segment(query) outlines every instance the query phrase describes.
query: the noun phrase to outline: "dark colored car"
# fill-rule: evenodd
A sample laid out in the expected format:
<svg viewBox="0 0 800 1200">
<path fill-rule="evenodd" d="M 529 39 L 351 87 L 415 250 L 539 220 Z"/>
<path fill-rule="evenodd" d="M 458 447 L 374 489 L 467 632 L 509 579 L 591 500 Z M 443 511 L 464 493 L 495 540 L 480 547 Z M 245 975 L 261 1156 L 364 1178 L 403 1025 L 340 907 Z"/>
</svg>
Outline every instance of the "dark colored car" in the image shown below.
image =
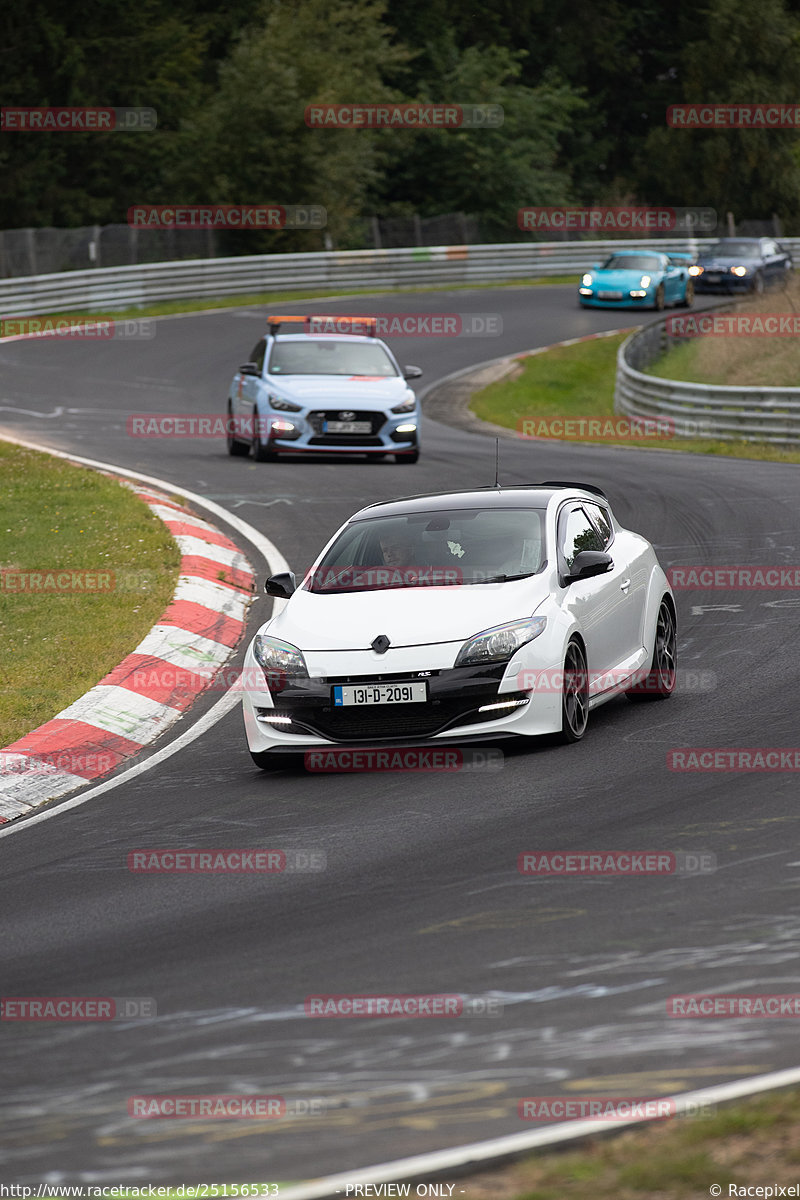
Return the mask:
<svg viewBox="0 0 800 1200">
<path fill-rule="evenodd" d="M 696 292 L 749 292 L 760 294 L 768 287 L 778 285 L 785 286 L 792 270 L 792 259 L 790 254 L 772 238 L 765 237 L 723 239 L 700 254 L 697 262 L 689 271 L 693 275 Z"/>
</svg>

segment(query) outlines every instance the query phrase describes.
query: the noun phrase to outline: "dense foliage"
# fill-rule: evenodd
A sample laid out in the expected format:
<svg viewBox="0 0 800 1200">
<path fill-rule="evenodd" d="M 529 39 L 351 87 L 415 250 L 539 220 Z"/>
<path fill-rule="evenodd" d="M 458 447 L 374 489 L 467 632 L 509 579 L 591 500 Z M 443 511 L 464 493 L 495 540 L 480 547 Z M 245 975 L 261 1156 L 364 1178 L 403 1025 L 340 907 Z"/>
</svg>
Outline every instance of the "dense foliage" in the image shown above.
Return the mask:
<svg viewBox="0 0 800 1200">
<path fill-rule="evenodd" d="M 779 216 L 788 232 L 800 233 L 800 130 L 687 131 L 667 128 L 666 107 L 681 102 L 796 101 L 800 69 L 800 0 L 603 0 L 492 0 L 492 5 L 459 7 L 450 0 L 176 0 L 166 7 L 151 0 L 121 7 L 112 0 L 32 0 L 24 10 L 7 6 L 0 22 L 3 105 L 144 105 L 158 112 L 157 132 L 3 134 L 0 138 L 0 229 L 124 222 L 130 204 L 270 202 L 324 204 L 329 212 L 328 234 L 336 246 L 359 245 L 366 216 L 474 214 L 485 241 L 520 238 L 515 213 L 522 205 L 570 203 L 702 204 L 741 219 Z M 497 129 L 424 131 L 308 129 L 303 118 L 307 104 L 385 100 L 501 103 L 506 119 Z M 320 233 L 231 234 L 232 251 L 318 247 Z"/>
</svg>

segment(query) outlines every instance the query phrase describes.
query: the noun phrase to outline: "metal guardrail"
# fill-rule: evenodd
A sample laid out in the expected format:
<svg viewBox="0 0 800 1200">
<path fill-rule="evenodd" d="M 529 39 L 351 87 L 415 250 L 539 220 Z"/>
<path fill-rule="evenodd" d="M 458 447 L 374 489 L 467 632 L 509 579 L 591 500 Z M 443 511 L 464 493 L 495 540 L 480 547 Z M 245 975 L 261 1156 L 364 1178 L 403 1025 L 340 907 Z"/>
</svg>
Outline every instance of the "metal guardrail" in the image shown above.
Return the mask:
<svg viewBox="0 0 800 1200">
<path fill-rule="evenodd" d="M 580 273 L 616 248 L 697 251 L 715 239 L 630 239 L 610 241 L 554 242 L 446 246 L 282 254 L 153 263 L 22 277 L 0 280 L 0 318 L 59 312 L 104 312 L 174 300 L 208 298 L 310 289 L 385 290 L 442 285 L 457 286 Z M 800 238 L 782 240 L 800 266 Z"/>
<path fill-rule="evenodd" d="M 648 367 L 680 340 L 667 335 L 667 318 L 663 318 L 628 336 L 618 351 L 614 407 L 616 412 L 629 417 L 670 419 L 676 436 L 795 445 L 800 444 L 800 388 L 713 385 L 673 380 L 643 373 L 643 368 Z M 715 308 L 720 312 L 735 307 L 732 302 Z"/>
</svg>

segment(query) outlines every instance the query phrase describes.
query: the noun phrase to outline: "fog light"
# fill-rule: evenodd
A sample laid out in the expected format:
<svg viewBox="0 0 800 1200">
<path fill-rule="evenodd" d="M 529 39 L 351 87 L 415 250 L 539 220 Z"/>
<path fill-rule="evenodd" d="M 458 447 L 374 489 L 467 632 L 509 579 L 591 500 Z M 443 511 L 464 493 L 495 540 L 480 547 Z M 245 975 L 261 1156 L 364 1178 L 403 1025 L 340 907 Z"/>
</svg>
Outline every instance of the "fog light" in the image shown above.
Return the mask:
<svg viewBox="0 0 800 1200">
<path fill-rule="evenodd" d="M 397 426 L 395 430 L 396 433 L 411 433 L 416 431 L 417 427 L 416 423 L 408 423 Z"/>
<path fill-rule="evenodd" d="M 479 713 L 498 710 L 513 708 L 525 705 L 529 703 L 529 698 L 516 699 L 503 702 L 499 702 L 481 706 L 478 710 Z"/>
</svg>

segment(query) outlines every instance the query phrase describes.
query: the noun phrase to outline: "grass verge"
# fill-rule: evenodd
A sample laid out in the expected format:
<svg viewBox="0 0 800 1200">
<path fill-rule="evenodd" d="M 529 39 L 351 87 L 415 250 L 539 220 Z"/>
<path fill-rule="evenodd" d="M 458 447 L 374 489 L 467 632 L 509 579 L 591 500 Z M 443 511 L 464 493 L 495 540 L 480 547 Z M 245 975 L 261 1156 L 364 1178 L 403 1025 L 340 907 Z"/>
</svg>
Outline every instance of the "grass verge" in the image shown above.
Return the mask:
<svg viewBox="0 0 800 1200">
<path fill-rule="evenodd" d="M 617 350 L 628 334 L 619 334 L 564 347 L 558 347 L 522 360 L 515 376 L 505 378 L 475 393 L 470 402 L 470 410 L 481 419 L 516 431 L 524 418 L 535 418 L 537 423 L 563 419 L 600 418 L 610 421 L 615 418 L 613 405 Z M 800 451 L 752 442 L 685 438 L 599 438 L 586 435 L 575 440 L 605 445 L 620 445 L 685 451 L 695 453 L 789 463 L 800 463 Z M 546 441 L 532 440 L 532 444 L 547 445 Z"/>
<path fill-rule="evenodd" d="M 645 373 L 677 380 L 723 385 L 769 387 L 800 387 L 800 339 L 796 334 L 762 335 L 760 323 L 752 322 L 756 332 L 750 337 L 740 333 L 734 336 L 703 336 L 680 342 L 647 368 Z M 730 317 L 763 317 L 779 315 L 792 318 L 791 330 L 800 325 L 800 281 L 794 280 L 785 290 L 766 294 L 739 304 L 733 314 L 720 314 L 719 326 Z M 681 314 L 688 317 L 702 318 L 703 313 Z"/>
<path fill-rule="evenodd" d="M 699 1196 L 741 1194 L 746 1192 L 729 1192 L 729 1183 L 742 1187 L 797 1184 L 800 1164 L 800 1091 L 795 1089 L 775 1092 L 718 1109 L 713 1115 L 670 1119 L 612 1137 L 584 1143 L 580 1150 L 543 1152 L 504 1168 L 456 1180 L 456 1189 L 467 1186 L 469 1200 L 574 1200 L 695 1200 Z"/>
<path fill-rule="evenodd" d="M 180 553 L 168 529 L 131 491 L 103 474 L 0 440 L 0 746 L 7 745 L 49 719 L 86 692 L 132 651 L 170 602 L 177 581 Z M 57 587 L 56 591 L 30 590 L 23 573 L 47 573 L 62 572 L 61 578 L 39 582 L 38 587 Z M 89 572 L 92 576 L 73 578 L 71 572 Z M 79 578 L 83 579 L 83 590 L 75 590 Z"/>
</svg>

